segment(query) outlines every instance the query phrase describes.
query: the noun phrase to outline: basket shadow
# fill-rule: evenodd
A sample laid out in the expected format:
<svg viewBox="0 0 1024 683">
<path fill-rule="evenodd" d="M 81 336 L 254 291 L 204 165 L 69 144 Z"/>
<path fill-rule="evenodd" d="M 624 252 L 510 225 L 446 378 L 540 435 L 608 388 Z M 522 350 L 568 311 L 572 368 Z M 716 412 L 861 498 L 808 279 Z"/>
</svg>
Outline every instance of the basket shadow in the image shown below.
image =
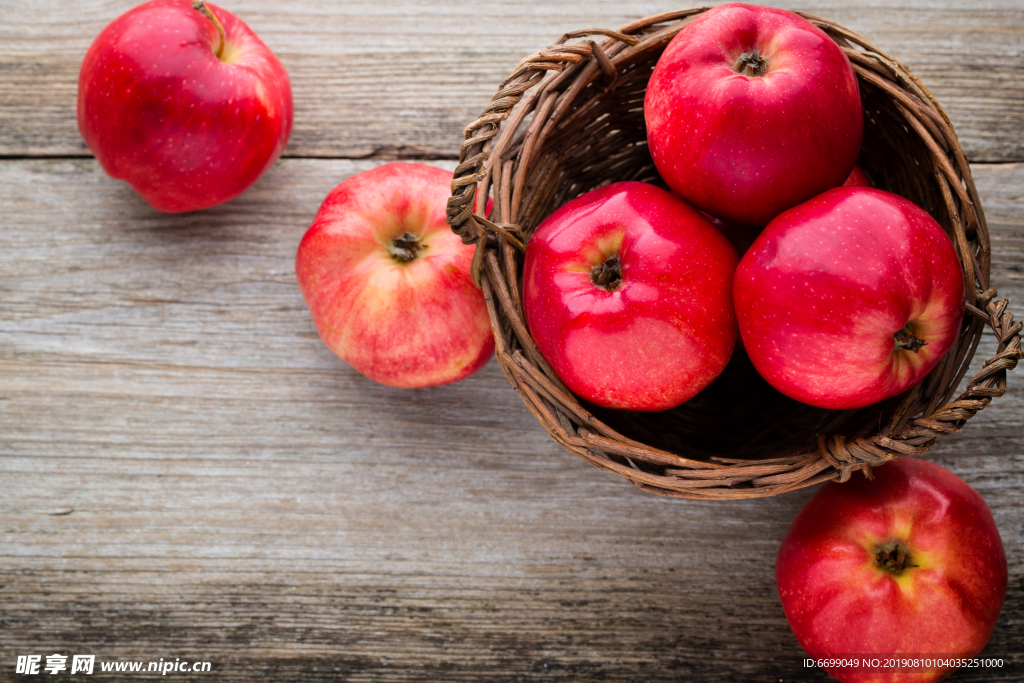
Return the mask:
<svg viewBox="0 0 1024 683">
<path fill-rule="evenodd" d="M 588 403 L 583 403 L 597 418 L 625 436 L 657 448 L 696 460 L 727 459 L 755 460 L 790 456 L 814 450 L 817 445 L 817 434 L 845 433 L 854 438 L 882 430 L 888 417 L 902 399 L 902 395 L 864 408 L 840 411 L 813 407 L 781 394 L 760 376 L 741 347 L 737 347 L 728 365 L 721 375 L 695 397 L 675 408 L 658 412 L 640 412 L 608 409 Z"/>
</svg>

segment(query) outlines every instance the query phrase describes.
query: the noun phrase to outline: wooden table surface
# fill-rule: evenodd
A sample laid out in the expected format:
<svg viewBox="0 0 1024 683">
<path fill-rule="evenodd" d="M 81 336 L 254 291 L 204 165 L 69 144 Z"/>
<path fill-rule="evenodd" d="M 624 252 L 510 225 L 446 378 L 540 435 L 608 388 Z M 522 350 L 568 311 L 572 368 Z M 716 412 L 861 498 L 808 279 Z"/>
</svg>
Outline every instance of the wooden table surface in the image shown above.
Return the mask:
<svg viewBox="0 0 1024 683">
<path fill-rule="evenodd" d="M 789 523 L 812 490 L 754 501 L 708 502 L 662 499 L 590 467 L 559 448 L 532 418 L 494 363 L 456 385 L 411 392 L 374 385 L 333 356 L 319 340 L 294 278 L 296 246 L 328 190 L 348 176 L 395 158 L 414 158 L 453 169 L 463 127 L 477 115 L 518 60 L 575 28 L 616 26 L 676 6 L 638 0 L 556 0 L 549 2 L 238 0 L 221 3 L 244 19 L 279 56 L 292 77 L 296 109 L 293 135 L 282 160 L 241 197 L 213 210 L 162 216 L 100 169 L 77 133 L 75 110 L 78 65 L 93 37 L 135 0 L 0 0 L 0 680 L 12 680 L 17 655 L 95 654 L 98 660 L 209 660 L 214 671 L 194 680 L 369 681 L 592 680 L 825 681 L 824 673 L 805 669 L 774 589 L 774 556 Z M 1020 318 L 1024 305 L 1024 11 L 1020 0 L 898 0 L 809 0 L 791 7 L 831 18 L 867 36 L 913 69 L 947 108 L 971 163 L 992 233 L 993 282 Z M 1024 367 L 1011 374 L 1009 392 L 927 455 L 977 488 L 991 506 L 1007 549 L 1011 577 L 1006 602 L 986 654 L 1006 660 L 1004 669 L 963 670 L 956 681 L 1020 681 L 1024 675 Z M 986 335 L 974 365 L 995 352 Z"/>
</svg>

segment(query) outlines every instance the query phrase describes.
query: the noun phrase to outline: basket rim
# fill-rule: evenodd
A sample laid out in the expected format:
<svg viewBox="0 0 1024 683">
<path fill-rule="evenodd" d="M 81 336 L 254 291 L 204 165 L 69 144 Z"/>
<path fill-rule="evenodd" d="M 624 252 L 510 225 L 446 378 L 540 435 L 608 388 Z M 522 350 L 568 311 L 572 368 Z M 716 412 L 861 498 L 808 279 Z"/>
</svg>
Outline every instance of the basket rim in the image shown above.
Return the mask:
<svg viewBox="0 0 1024 683">
<path fill-rule="evenodd" d="M 857 468 L 870 478 L 870 468 L 900 456 L 924 454 L 939 437 L 959 431 L 970 418 L 1006 391 L 1006 376 L 1024 356 L 1020 344 L 1021 321 L 1015 321 L 1006 301 L 990 285 L 990 243 L 983 209 L 966 159 L 947 113 L 928 89 L 907 67 L 855 32 L 829 20 L 795 10 L 837 42 L 849 58 L 859 81 L 883 90 L 931 153 L 937 182 L 948 207 L 951 225 L 942 224 L 958 253 L 966 280 L 966 309 L 959 342 L 934 371 L 906 394 L 888 425 L 873 436 L 848 439 L 840 434 L 817 434 L 817 448 L 775 458 L 748 459 L 712 457 L 709 461 L 695 460 L 652 447 L 620 434 L 590 413 L 556 376 L 531 340 L 517 289 L 507 285 L 525 248 L 524 230 L 516 223 L 492 221 L 482 215 L 499 159 L 514 149 L 519 158 L 503 175 L 501 193 L 495 188 L 495 204 L 501 203 L 501 215 L 519 216 L 531 155 L 584 88 L 604 77 L 614 83 L 620 73 L 652 50 L 662 50 L 689 22 L 712 7 L 695 7 L 648 16 L 615 29 L 586 29 L 568 32 L 552 45 L 520 61 L 480 115 L 465 131 L 447 210 L 448 223 L 466 244 L 476 244 L 470 275 L 483 292 L 496 342 L 496 355 L 503 372 L 535 417 L 563 447 L 596 467 L 618 474 L 646 491 L 674 498 L 731 499 L 770 496 L 832 480 L 846 482 Z M 966 373 L 986 325 L 998 339 L 997 353 L 972 377 L 963 393 L 950 400 Z M 910 411 L 920 387 L 941 368 L 945 396 L 916 419 Z M 503 129 L 516 133 L 530 113 L 534 118 L 526 132 L 499 135 Z"/>
</svg>

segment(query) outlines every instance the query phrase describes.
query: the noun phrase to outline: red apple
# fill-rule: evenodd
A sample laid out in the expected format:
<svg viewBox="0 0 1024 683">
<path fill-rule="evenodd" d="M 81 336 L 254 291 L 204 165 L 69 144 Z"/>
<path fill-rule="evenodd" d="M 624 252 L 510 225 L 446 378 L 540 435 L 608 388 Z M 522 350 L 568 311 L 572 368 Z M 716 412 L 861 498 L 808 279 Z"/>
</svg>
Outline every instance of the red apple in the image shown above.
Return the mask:
<svg viewBox="0 0 1024 683">
<path fill-rule="evenodd" d="M 858 163 L 854 167 L 847 179 L 843 184 L 845 186 L 853 186 L 874 187 L 866 173 Z"/>
<path fill-rule="evenodd" d="M 152 0 L 129 11 L 111 22 L 92 43 L 81 66 L 78 95 L 78 124 L 82 136 L 108 175 L 128 182 L 153 208 L 172 213 L 200 209 L 223 203 L 242 193 L 281 156 L 291 130 L 294 109 L 288 76 L 280 62 L 265 44 L 236 16 L 211 4 L 195 9 L 188 0 Z"/>
<path fill-rule="evenodd" d="M 830 674 L 845 683 L 923 683 L 940 680 L 959 665 L 955 659 L 972 657 L 982 650 L 993 632 L 1007 588 L 1007 563 L 999 533 L 989 509 L 979 494 L 962 480 L 936 464 L 904 457 L 876 468 L 874 481 L 858 476 L 845 483 L 829 483 L 822 487 L 796 516 L 777 554 L 776 579 L 782 604 L 795 637 L 812 658 L 846 660 L 846 666 L 823 666 Z"/>
<path fill-rule="evenodd" d="M 900 196 L 865 187 L 837 187 L 780 215 L 768 225 L 741 260 L 734 280 L 734 301 L 743 343 L 754 366 L 770 384 L 787 396 L 818 407 L 840 409 L 866 406 L 903 392 L 922 380 L 956 341 L 964 310 L 964 281 L 958 257 L 948 236 L 926 212 Z"/>
<path fill-rule="evenodd" d="M 764 226 L 749 226 L 722 219 L 702 211 L 705 216 L 714 227 L 723 233 L 741 256 L 748 250 Z M 872 183 L 861 166 L 857 164 L 853 168 L 843 185 L 848 186 L 856 186 L 873 187 Z"/>
<path fill-rule="evenodd" d="M 629 181 L 609 185 L 572 200 L 550 215 L 529 239 L 525 258 L 523 292 L 526 321 L 542 355 L 571 390 L 584 399 L 601 406 L 642 411 L 665 410 L 687 401 L 721 373 L 731 356 L 737 335 L 729 287 L 737 258 L 732 246 L 700 213 L 669 192 L 645 183 Z"/>
<path fill-rule="evenodd" d="M 329 349 L 368 378 L 390 386 L 418 388 L 455 382 L 479 370 L 493 354 L 494 342 L 483 296 L 470 279 L 470 268 L 474 247 L 463 244 L 446 224 L 446 203 L 451 194 L 452 172 L 421 164 L 391 163 L 356 175 L 339 184 L 326 198 L 300 244 L 296 259 L 296 276 L 320 336 Z"/>
<path fill-rule="evenodd" d="M 701 212 L 709 222 L 726 237 L 741 256 L 747 251 L 763 228 L 763 226 L 747 226 L 719 218 L 705 212 Z"/>
<path fill-rule="evenodd" d="M 826 34 L 806 20 L 785 10 L 731 3 L 707 11 L 687 25 L 668 45 L 656 66 L 646 91 L 644 109 L 650 150 L 658 171 L 671 189 L 702 210 L 720 218 L 746 225 L 764 226 L 778 214 L 826 190 L 842 185 L 856 161 L 862 142 L 863 116 L 857 79 L 845 54 Z"/>
</svg>

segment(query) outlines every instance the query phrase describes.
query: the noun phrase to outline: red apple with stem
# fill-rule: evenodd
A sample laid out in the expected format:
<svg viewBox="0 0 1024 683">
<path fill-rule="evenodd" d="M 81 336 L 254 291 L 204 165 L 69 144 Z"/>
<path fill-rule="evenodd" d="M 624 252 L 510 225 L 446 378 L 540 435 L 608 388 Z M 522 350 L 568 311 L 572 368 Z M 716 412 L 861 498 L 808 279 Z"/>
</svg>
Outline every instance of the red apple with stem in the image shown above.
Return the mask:
<svg viewBox="0 0 1024 683">
<path fill-rule="evenodd" d="M 239 195 L 280 157 L 290 134 L 293 117 L 293 101 L 288 77 L 278 58 L 237 16 L 216 6 L 185 0 L 152 0 L 126 12 L 108 25 L 92 43 L 81 66 L 78 94 L 78 124 L 82 136 L 108 175 L 128 182 L 153 208 L 172 213 L 201 209 L 223 203 Z"/>
<path fill-rule="evenodd" d="M 767 226 L 741 260 L 734 280 L 734 303 L 744 346 L 757 371 L 780 392 L 804 403 L 828 409 L 860 408 L 901 393 L 921 381 L 955 343 L 964 313 L 964 277 L 952 242 L 930 215 L 906 199 L 884 191 L 862 187 L 840 187 L 828 191 L 780 215 Z"/>
<path fill-rule="evenodd" d="M 296 261 L 297 278 L 319 334 L 329 349 L 368 378 L 395 387 L 419 388 L 459 381 L 481 368 L 493 354 L 494 341 L 483 295 L 472 282 L 469 271 L 475 247 L 463 244 L 446 224 L 446 203 L 451 194 L 452 172 L 421 164 L 391 163 L 358 174 L 342 182 L 328 195 L 299 246 Z"/>
<path fill-rule="evenodd" d="M 1007 562 L 998 530 L 986 503 L 973 488 L 944 468 L 922 460 L 903 457 L 873 469 L 874 481 L 858 476 L 845 483 L 826 483 L 797 515 L 780 547 L 776 563 L 776 580 L 785 614 L 799 643 L 812 658 L 847 660 L 848 666 L 825 666 L 827 672 L 845 683 L 925 683 L 942 679 L 958 666 L 955 659 L 973 657 L 983 649 L 994 629 L 1007 588 Z M 941 660 L 892 666 L 886 659 L 917 659 Z M 881 659 L 871 665 L 864 660 Z"/>
<path fill-rule="evenodd" d="M 687 401 L 722 372 L 732 353 L 737 333 L 729 292 L 737 257 L 729 242 L 695 209 L 665 190 L 640 182 L 628 181 L 612 184 L 578 197 L 551 214 L 536 230 L 527 244 L 523 278 L 524 311 L 529 329 L 542 354 L 565 384 L 580 397 L 600 406 L 641 411 L 662 411 Z"/>
<path fill-rule="evenodd" d="M 705 212 L 722 219 L 746 225 L 764 226 L 781 212 L 831 188 L 842 185 L 857 160 L 863 133 L 863 116 L 857 79 L 843 50 L 822 31 L 803 18 L 783 10 L 732 3 L 706 11 L 681 30 L 661 55 L 646 89 L 644 108 L 649 146 L 659 173 L 673 191 Z"/>
</svg>

